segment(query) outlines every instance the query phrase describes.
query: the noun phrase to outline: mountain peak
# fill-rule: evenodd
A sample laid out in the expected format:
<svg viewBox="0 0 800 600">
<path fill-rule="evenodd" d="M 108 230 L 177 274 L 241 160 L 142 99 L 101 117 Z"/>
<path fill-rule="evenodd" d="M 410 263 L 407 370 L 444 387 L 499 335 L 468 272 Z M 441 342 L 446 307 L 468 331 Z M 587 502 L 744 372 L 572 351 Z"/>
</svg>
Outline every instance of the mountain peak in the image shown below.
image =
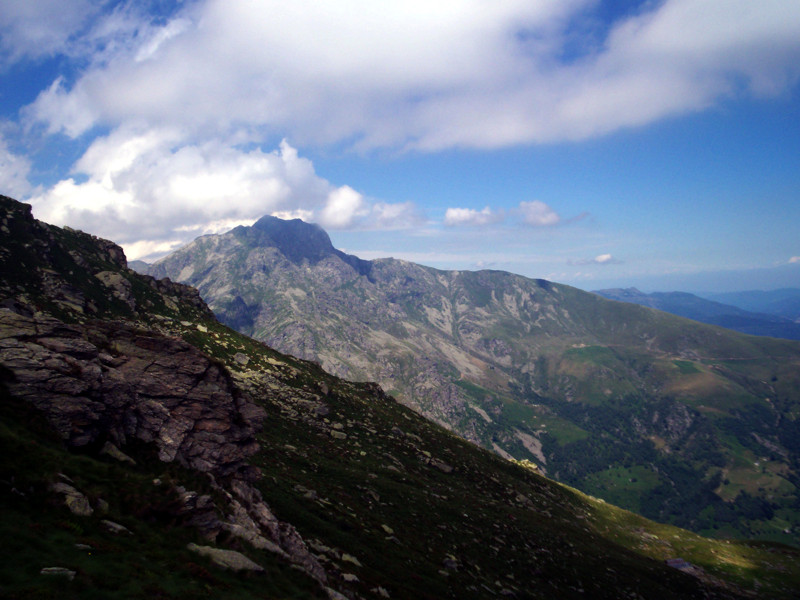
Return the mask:
<svg viewBox="0 0 800 600">
<path fill-rule="evenodd" d="M 336 252 L 327 233 L 320 226 L 297 219 L 286 220 L 268 215 L 261 218 L 251 227 L 238 227 L 233 230 L 235 234 L 246 236 L 253 244 L 274 246 L 291 261 L 298 264 L 306 260 L 314 264 Z"/>
<path fill-rule="evenodd" d="M 368 276 L 371 269 L 371 263 L 334 248 L 328 234 L 321 226 L 298 219 L 287 220 L 268 215 L 261 218 L 250 227 L 240 226 L 233 229 L 231 233 L 240 239 L 244 239 L 250 247 L 274 247 L 291 262 L 297 265 L 307 262 L 314 265 L 327 258 L 334 256 L 349 265 L 361 275 Z"/>
</svg>

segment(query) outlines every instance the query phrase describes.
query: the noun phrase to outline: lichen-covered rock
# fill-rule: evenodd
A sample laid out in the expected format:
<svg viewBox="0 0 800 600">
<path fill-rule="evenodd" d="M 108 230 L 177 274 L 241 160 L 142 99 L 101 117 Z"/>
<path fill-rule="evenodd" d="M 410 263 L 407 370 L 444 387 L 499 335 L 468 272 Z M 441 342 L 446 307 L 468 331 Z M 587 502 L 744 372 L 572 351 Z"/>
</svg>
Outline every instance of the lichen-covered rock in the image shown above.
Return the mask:
<svg viewBox="0 0 800 600">
<path fill-rule="evenodd" d="M 63 496 L 65 504 L 73 514 L 80 516 L 90 516 L 95 512 L 87 497 L 73 486 L 63 482 L 57 482 L 50 485 L 50 490 Z"/>
<path fill-rule="evenodd" d="M 110 289 L 114 297 L 126 303 L 133 312 L 136 308 L 136 302 L 132 290 L 132 284 L 121 273 L 109 271 L 101 271 L 94 276 Z"/>
<path fill-rule="evenodd" d="M 216 564 L 221 567 L 235 571 L 252 571 L 261 572 L 265 570 L 262 567 L 241 553 L 236 551 L 217 548 L 206 546 L 201 546 L 191 543 L 186 547 L 192 551 L 209 558 Z"/>
</svg>

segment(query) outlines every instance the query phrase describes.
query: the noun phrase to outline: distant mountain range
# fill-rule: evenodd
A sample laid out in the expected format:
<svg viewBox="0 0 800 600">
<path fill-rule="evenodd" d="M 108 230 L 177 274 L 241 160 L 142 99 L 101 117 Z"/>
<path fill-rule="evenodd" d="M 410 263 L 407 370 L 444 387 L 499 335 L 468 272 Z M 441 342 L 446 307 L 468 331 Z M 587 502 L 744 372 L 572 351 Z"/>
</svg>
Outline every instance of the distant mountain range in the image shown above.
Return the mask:
<svg viewBox="0 0 800 600">
<path fill-rule="evenodd" d="M 219 323 L 192 287 L 133 273 L 118 245 L 78 231 L 51 226 L 34 220 L 30 208 L 0 195 L 0 529 L 5 550 L 0 566 L 0 598 L 301 598 L 323 600 L 538 598 L 663 598 L 736 600 L 757 597 L 791 599 L 800 585 L 800 550 L 779 544 L 706 539 L 681 529 L 656 523 L 541 477 L 529 463 L 514 464 L 464 441 L 388 398 L 377 386 L 340 380 L 315 365 L 280 353 Z M 303 269 L 311 262 L 295 255 Z M 751 498 L 750 512 L 762 506 Z"/>
<path fill-rule="evenodd" d="M 764 313 L 784 318 L 800 324 L 800 289 L 794 288 L 766 291 L 757 290 L 704 295 L 707 299 L 736 306 L 753 312 Z"/>
<path fill-rule="evenodd" d="M 800 322 L 794 321 L 800 318 L 800 290 L 784 290 L 773 292 L 746 292 L 718 295 L 719 301 L 707 299 L 685 292 L 665 292 L 643 293 L 635 288 L 598 290 L 594 292 L 606 298 L 646 306 L 705 323 L 721 326 L 748 334 L 796 340 L 800 340 Z M 745 305 L 765 312 L 752 312 L 739 307 Z M 722 300 L 727 300 L 730 304 L 725 304 Z M 795 315 L 794 320 L 788 315 Z"/>
<path fill-rule="evenodd" d="M 238 227 L 222 235 L 204 236 L 152 265 L 147 272 L 195 286 L 222 322 L 290 354 L 317 362 L 332 373 L 351 379 L 376 382 L 407 405 L 462 436 L 505 457 L 528 460 L 553 477 L 645 515 L 707 533 L 755 536 L 800 542 L 800 429 L 800 343 L 746 335 L 648 308 L 613 301 L 568 286 L 497 271 L 444 271 L 394 259 L 367 261 L 336 251 L 323 229 L 307 223 L 264 217 L 251 227 Z"/>
</svg>

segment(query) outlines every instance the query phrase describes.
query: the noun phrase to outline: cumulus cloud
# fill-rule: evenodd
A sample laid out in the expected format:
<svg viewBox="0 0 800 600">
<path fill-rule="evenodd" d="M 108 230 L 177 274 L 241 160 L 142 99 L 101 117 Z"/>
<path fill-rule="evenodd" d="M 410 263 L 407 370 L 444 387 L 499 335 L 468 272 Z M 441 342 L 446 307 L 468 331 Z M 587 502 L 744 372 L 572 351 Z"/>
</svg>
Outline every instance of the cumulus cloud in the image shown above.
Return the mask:
<svg viewBox="0 0 800 600">
<path fill-rule="evenodd" d="M 540 201 L 524 201 L 519 204 L 519 209 L 523 222 L 528 225 L 536 227 L 546 227 L 556 225 L 561 222 L 561 217 L 549 206 L 545 203 Z"/>
<path fill-rule="evenodd" d="M 249 224 L 266 213 L 315 220 L 330 228 L 367 226 L 373 214 L 378 219 L 392 210 L 392 205 L 371 203 L 358 192 L 347 186 L 337 187 L 317 175 L 311 162 L 299 156 L 295 148 L 283 141 L 277 151 L 243 150 L 229 144 L 211 141 L 200 144 L 184 144 L 181 132 L 173 129 L 138 130 L 123 128 L 95 140 L 76 164 L 73 176 L 29 198 L 37 218 L 56 224 L 67 224 L 114 240 L 123 245 L 131 258 L 147 257 L 167 252 L 199 235 L 224 231 L 241 224 Z M 397 210 L 402 213 L 409 207 L 402 205 Z"/>
<path fill-rule="evenodd" d="M 367 213 L 363 196 L 359 193 L 348 186 L 343 186 L 331 191 L 323 208 L 320 215 L 320 222 L 323 226 L 335 229 L 339 229 L 352 226 L 355 220 L 366 215 Z"/>
<path fill-rule="evenodd" d="M 240 125 L 288 137 L 303 144 L 343 142 L 361 147 L 393 147 L 432 150 L 453 147 L 495 148 L 517 144 L 583 139 L 678 114 L 705 109 L 736 93 L 771 97 L 793 86 L 800 76 L 800 4 L 781 0 L 667 0 L 645 4 L 645 9 L 612 24 L 605 35 L 575 55 L 569 52 L 570 27 L 591 16 L 596 3 L 589 0 L 427 1 L 310 0 L 250 2 L 246 0 L 204 0 L 185 4 L 164 23 L 126 12 L 105 29 L 125 38 L 125 43 L 113 43 L 98 33 L 87 42 L 92 63 L 75 82 L 56 81 L 29 109 L 29 118 L 45 122 L 50 129 L 76 136 L 96 125 L 115 127 L 131 120 L 162 128 L 168 122 L 188 130 L 228 132 Z M 47 17 L 47 28 L 55 29 L 54 17 Z"/>
<path fill-rule="evenodd" d="M 26 158 L 13 153 L 5 139 L 0 136 L 0 188 L 3 194 L 16 198 L 22 198 L 30 192 L 31 188 L 28 177 L 31 168 L 30 161 Z"/>
<path fill-rule="evenodd" d="M 483 226 L 495 223 L 503 219 L 502 214 L 492 211 L 488 206 L 479 211 L 475 209 L 467 208 L 448 208 L 445 213 L 444 222 L 445 226 Z"/>
<path fill-rule="evenodd" d="M 604 253 L 590 259 L 582 259 L 569 261 L 568 264 L 580 266 L 591 265 L 613 265 L 622 264 L 622 261 L 612 256 L 612 254 Z"/>
</svg>

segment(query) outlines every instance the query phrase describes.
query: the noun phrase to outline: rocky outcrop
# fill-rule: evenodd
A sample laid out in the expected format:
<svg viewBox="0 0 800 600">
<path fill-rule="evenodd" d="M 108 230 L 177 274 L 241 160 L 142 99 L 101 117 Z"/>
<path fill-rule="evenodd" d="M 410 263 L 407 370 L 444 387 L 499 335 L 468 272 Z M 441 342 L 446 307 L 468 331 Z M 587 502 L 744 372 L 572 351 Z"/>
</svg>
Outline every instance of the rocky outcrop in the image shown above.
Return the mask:
<svg viewBox="0 0 800 600">
<path fill-rule="evenodd" d="M 130 438 L 155 443 L 162 461 L 176 461 L 188 467 L 220 477 L 247 472 L 246 459 L 257 450 L 252 434 L 264 417 L 263 409 L 250 402 L 234 387 L 225 370 L 185 342 L 135 328 L 130 323 L 97 321 L 84 325 L 69 325 L 50 317 L 21 315 L 8 309 L 0 309 L 0 361 L 14 372 L 16 379 L 10 386 L 11 392 L 42 410 L 61 435 L 73 446 L 101 445 L 109 441 L 119 447 L 124 447 Z"/>
<path fill-rule="evenodd" d="M 160 459 L 206 474 L 216 495 L 199 493 L 178 485 L 174 489 L 178 502 L 175 516 L 212 542 L 223 532 L 244 540 L 257 549 L 271 551 L 290 561 L 323 584 L 327 575 L 293 527 L 276 519 L 253 484 L 261 473 L 247 461 L 259 449 L 255 436 L 267 415 L 231 377 L 224 365 L 185 341 L 153 329 L 141 315 L 163 305 L 170 317 L 154 312 L 156 323 L 170 322 L 177 318 L 214 319 L 196 289 L 165 279 L 158 280 L 129 271 L 123 250 L 116 244 L 75 230 L 57 228 L 35 221 L 28 206 L 0 196 L 0 275 L 0 363 L 9 394 L 35 406 L 69 446 L 136 464 L 124 449 L 152 443 Z M 50 487 L 76 516 L 91 516 L 93 509 L 83 493 L 61 480 Z M 206 327 L 198 322 L 197 331 L 206 331 Z"/>
<path fill-rule="evenodd" d="M 130 323 L 95 321 L 84 324 L 68 324 L 49 316 L 20 314 L 7 308 L 0 308 L 0 363 L 13 372 L 13 380 L 6 384 L 12 394 L 40 409 L 68 445 L 104 451 L 107 447 L 124 448 L 132 439 L 155 444 L 162 462 L 176 461 L 185 467 L 209 474 L 215 488 L 229 501 L 221 506 L 209 497 L 183 488 L 177 489 L 181 503 L 178 515 L 212 541 L 223 530 L 250 543 L 253 547 L 274 552 L 293 562 L 320 582 L 326 582 L 325 572 L 292 525 L 278 521 L 252 483 L 260 473 L 246 461 L 259 449 L 253 435 L 264 420 L 266 413 L 237 388 L 224 368 L 186 342 L 136 327 Z M 69 508 L 77 514 L 92 514 L 88 503 L 80 504 L 81 494 L 64 483 L 56 483 L 52 491 L 64 495 Z"/>
<path fill-rule="evenodd" d="M 206 546 L 200 546 L 191 542 L 186 548 L 201 555 L 210 558 L 214 563 L 223 568 L 235 571 L 250 571 L 263 572 L 265 569 L 239 552 Z"/>
</svg>

